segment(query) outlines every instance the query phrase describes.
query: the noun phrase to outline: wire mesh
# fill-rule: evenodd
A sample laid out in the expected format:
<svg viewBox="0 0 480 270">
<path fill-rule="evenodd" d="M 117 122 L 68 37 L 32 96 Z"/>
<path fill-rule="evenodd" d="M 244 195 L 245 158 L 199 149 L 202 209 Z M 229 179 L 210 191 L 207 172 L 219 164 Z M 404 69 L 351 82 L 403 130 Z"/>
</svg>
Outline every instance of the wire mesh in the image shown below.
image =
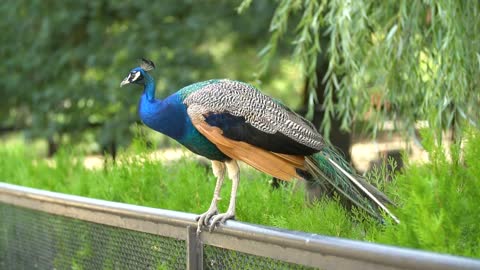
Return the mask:
<svg viewBox="0 0 480 270">
<path fill-rule="evenodd" d="M 184 241 L 125 229 L 108 226 L 23 208 L 0 203 L 0 269 L 24 270 L 37 269 L 172 269 L 185 269 L 186 263 L 186 249 Z"/>
<path fill-rule="evenodd" d="M 281 270 L 292 269 L 298 270 L 317 269 L 296 264 L 280 261 L 270 258 L 252 255 L 236 251 L 205 245 L 203 253 L 204 255 L 203 265 L 204 269 L 209 270 L 237 269 L 246 270 L 269 269 Z"/>
</svg>

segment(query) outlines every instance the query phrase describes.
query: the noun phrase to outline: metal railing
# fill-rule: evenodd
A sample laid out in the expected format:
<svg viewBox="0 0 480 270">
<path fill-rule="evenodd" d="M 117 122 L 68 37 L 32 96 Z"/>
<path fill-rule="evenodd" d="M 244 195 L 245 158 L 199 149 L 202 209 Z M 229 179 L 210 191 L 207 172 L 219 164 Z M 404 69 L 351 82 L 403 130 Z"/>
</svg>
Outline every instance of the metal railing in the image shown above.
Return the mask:
<svg viewBox="0 0 480 270">
<path fill-rule="evenodd" d="M 0 204 L 13 206 L 97 224 L 105 225 L 184 241 L 186 252 L 186 269 L 203 269 L 206 265 L 204 253 L 205 247 L 213 247 L 264 257 L 297 265 L 325 269 L 480 269 L 480 260 L 466 258 L 356 241 L 299 232 L 290 231 L 233 221 L 227 221 L 225 225 L 219 227 L 212 233 L 204 231 L 197 237 L 196 232 L 196 223 L 194 219 L 196 215 L 187 213 L 158 209 L 100 200 L 28 188 L 4 183 L 0 183 Z M 2 221 L 0 220 L 0 233 Z"/>
</svg>

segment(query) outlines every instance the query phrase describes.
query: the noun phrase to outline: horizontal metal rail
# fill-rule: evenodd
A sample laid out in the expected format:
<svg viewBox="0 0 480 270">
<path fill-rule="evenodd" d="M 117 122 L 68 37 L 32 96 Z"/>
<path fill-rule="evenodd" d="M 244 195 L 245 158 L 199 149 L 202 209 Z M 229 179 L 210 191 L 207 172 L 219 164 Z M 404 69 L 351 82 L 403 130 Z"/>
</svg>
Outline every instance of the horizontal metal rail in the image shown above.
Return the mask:
<svg viewBox="0 0 480 270">
<path fill-rule="evenodd" d="M 202 245 L 209 245 L 297 264 L 325 269 L 480 269 L 480 260 L 476 260 L 467 258 L 357 241 L 261 226 L 235 221 L 228 221 L 213 232 L 203 231 L 198 238 L 195 232 L 197 226 L 194 214 L 132 205 L 82 197 L 46 191 L 13 185 L 0 182 L 0 202 L 53 214 L 101 224 L 184 240 L 187 244 L 187 263 L 189 269 L 202 269 Z"/>
</svg>

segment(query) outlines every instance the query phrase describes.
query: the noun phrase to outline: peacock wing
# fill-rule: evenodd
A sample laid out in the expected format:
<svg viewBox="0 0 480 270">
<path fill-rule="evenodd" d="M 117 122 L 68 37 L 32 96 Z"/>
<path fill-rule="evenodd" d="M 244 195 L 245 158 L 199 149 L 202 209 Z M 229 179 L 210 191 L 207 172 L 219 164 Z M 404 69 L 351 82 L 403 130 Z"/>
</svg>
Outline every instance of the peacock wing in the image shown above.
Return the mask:
<svg viewBox="0 0 480 270">
<path fill-rule="evenodd" d="M 252 86 L 242 82 L 227 80 L 220 80 L 215 83 L 209 84 L 194 92 L 184 99 L 184 103 L 190 108 L 193 104 L 198 107 L 194 113 L 192 109 L 189 114 L 195 113 L 202 116 L 202 121 L 206 122 L 209 126 L 216 127 L 222 131 L 222 135 L 231 140 L 244 142 L 268 151 L 290 155 L 310 155 L 319 151 L 323 145 L 323 139 L 312 124 L 277 101 L 263 94 Z"/>
</svg>

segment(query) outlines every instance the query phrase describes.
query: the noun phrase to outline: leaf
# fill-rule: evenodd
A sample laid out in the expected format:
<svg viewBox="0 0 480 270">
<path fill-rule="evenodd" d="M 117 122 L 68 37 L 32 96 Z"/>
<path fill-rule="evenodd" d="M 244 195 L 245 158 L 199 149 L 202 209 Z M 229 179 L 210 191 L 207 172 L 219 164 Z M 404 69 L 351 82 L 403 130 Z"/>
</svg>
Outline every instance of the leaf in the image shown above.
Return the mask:
<svg viewBox="0 0 480 270">
<path fill-rule="evenodd" d="M 395 24 L 390 30 L 387 35 L 386 39 L 389 43 L 397 31 L 398 29 L 398 24 Z"/>
</svg>

